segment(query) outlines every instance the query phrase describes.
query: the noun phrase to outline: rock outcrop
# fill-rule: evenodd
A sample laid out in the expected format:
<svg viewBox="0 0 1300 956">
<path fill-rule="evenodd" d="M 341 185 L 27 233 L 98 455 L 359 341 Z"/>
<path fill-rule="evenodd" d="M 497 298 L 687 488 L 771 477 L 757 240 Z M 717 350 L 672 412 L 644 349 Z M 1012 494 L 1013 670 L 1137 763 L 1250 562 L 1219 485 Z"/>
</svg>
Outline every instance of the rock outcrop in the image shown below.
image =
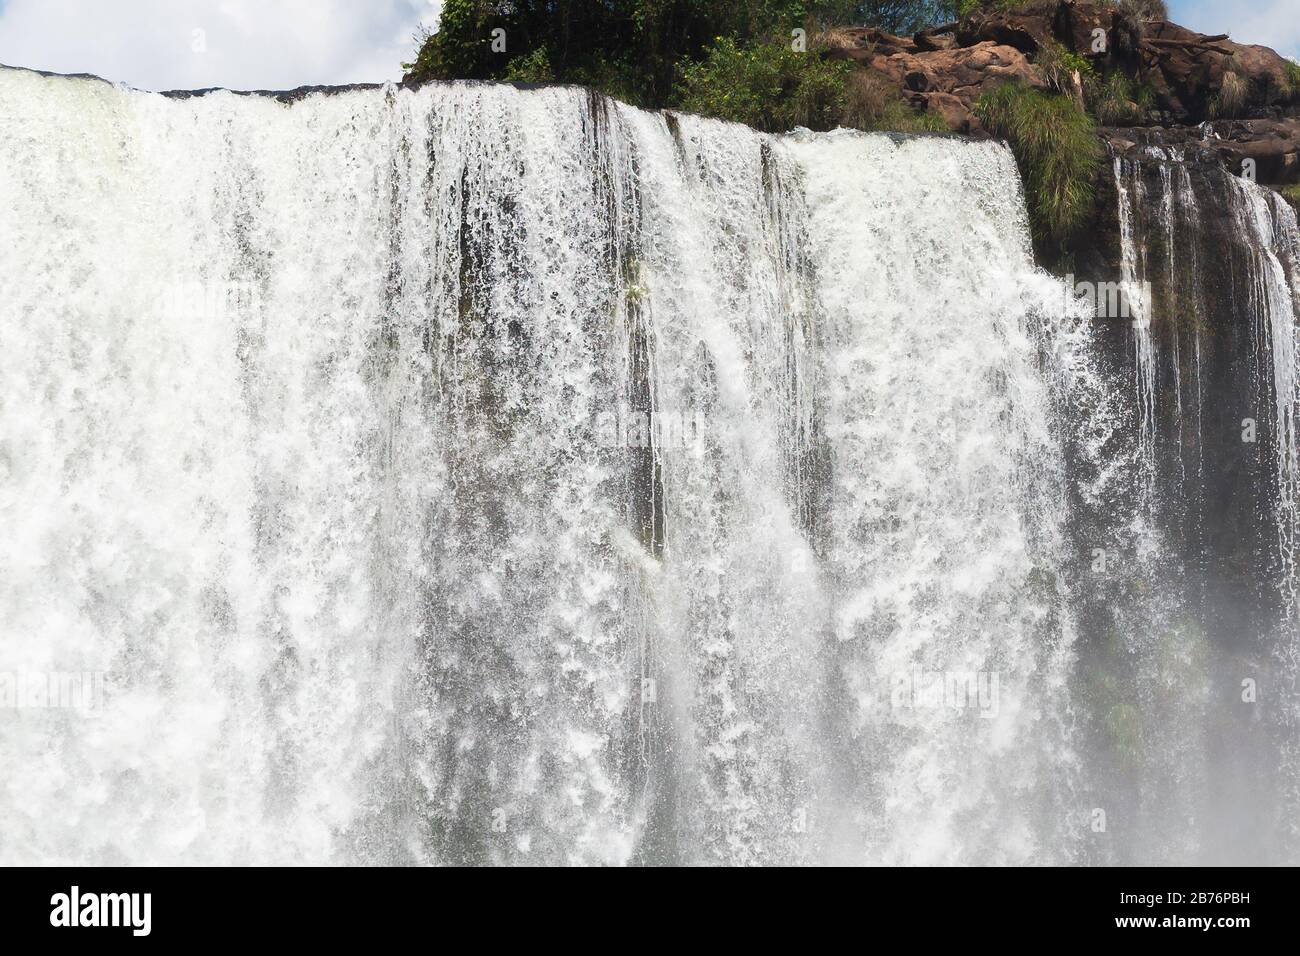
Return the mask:
<svg viewBox="0 0 1300 956">
<path fill-rule="evenodd" d="M 1300 181 L 1300 121 L 1294 118 L 1209 121 L 1199 126 L 1103 128 L 1101 134 L 1116 152 L 1125 155 L 1136 149 L 1159 147 L 1175 150 L 1189 159 L 1216 164 L 1235 174 L 1244 174 L 1247 160 L 1254 160 L 1252 175 L 1258 182 L 1274 185 L 1289 185 Z"/>
<path fill-rule="evenodd" d="M 837 29 L 826 37 L 830 57 L 850 59 L 890 80 L 915 109 L 940 114 L 952 131 L 974 136 L 987 136 L 974 107 L 983 93 L 1007 81 L 1018 81 L 1038 89 L 1059 89 L 1082 100 L 1085 71 L 1094 82 L 1121 75 L 1136 101 L 1125 104 L 1134 125 L 1101 130 L 1108 142 L 1121 153 L 1136 146 L 1157 145 L 1192 150 L 1236 173 L 1245 159 L 1254 159 L 1258 181 L 1278 185 L 1300 182 L 1300 67 L 1266 47 L 1236 43 L 1224 35 L 1206 36 L 1165 20 L 1139 21 L 1118 7 L 1072 0 L 1032 4 L 1019 11 L 989 10 L 904 38 L 870 27 Z"/>
<path fill-rule="evenodd" d="M 897 37 L 874 28 L 851 28 L 837 31 L 833 56 L 851 59 L 887 77 L 898 86 L 915 108 L 940 113 L 953 131 L 977 136 L 986 134 L 973 112 L 974 104 L 982 93 L 1010 80 L 1019 80 L 1037 88 L 1048 88 L 1044 73 L 1022 51 L 1011 45 L 987 40 L 959 46 L 953 37 L 919 35 L 916 39 Z"/>
</svg>

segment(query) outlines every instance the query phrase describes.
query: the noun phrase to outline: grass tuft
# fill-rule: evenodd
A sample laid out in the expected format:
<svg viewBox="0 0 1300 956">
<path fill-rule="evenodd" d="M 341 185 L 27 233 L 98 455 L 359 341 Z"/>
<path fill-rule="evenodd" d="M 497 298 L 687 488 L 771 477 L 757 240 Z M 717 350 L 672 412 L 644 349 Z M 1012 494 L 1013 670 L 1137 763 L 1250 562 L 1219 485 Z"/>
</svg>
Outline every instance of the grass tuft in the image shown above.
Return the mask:
<svg viewBox="0 0 1300 956">
<path fill-rule="evenodd" d="M 1083 56 L 1069 51 L 1061 44 L 1053 40 L 1048 40 L 1039 48 L 1034 61 L 1043 72 L 1049 85 L 1058 92 L 1069 92 L 1073 87 L 1073 77 L 1076 72 L 1085 85 L 1095 72 L 1093 64 Z"/>
<path fill-rule="evenodd" d="M 1143 123 L 1154 100 L 1154 93 L 1149 84 L 1136 85 L 1124 72 L 1117 70 L 1103 77 L 1093 76 L 1086 85 L 1086 98 L 1093 114 L 1103 126 L 1131 126 Z"/>
<path fill-rule="evenodd" d="M 1063 243 L 1089 219 L 1094 203 L 1094 182 L 1103 159 L 1093 120 L 1069 98 L 1040 91 L 1014 81 L 982 95 L 975 108 L 982 123 L 992 134 L 1006 139 L 1017 159 L 1027 189 L 1032 223 L 1038 238 Z"/>
<path fill-rule="evenodd" d="M 1300 100 L 1300 64 L 1293 60 L 1288 59 L 1285 66 L 1287 82 L 1287 89 L 1290 95 L 1293 100 Z"/>
<path fill-rule="evenodd" d="M 1210 100 L 1209 110 L 1212 118 L 1236 118 L 1242 115 L 1245 110 L 1249 89 L 1247 80 L 1235 72 L 1228 72 L 1224 74 L 1219 92 Z"/>
</svg>

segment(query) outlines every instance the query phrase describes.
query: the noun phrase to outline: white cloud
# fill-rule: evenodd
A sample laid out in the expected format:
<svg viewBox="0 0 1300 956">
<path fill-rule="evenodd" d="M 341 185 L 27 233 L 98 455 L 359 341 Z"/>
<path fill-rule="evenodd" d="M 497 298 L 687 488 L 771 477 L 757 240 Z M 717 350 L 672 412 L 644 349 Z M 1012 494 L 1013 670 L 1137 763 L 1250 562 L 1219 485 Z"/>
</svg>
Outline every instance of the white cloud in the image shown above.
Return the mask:
<svg viewBox="0 0 1300 956">
<path fill-rule="evenodd" d="M 1208 34 L 1228 33 L 1235 42 L 1265 45 L 1291 57 L 1300 56 L 1300 0 L 1192 0 L 1188 2 L 1171 2 L 1171 16 L 1175 22 Z"/>
<path fill-rule="evenodd" d="M 420 25 L 435 27 L 442 0 L 118 0 L 0 0 L 0 63 L 63 73 L 86 72 L 148 90 L 193 89 L 218 86 L 239 89 L 287 89 L 303 85 L 375 82 L 401 78 L 400 63 L 414 57 L 413 34 Z"/>
</svg>

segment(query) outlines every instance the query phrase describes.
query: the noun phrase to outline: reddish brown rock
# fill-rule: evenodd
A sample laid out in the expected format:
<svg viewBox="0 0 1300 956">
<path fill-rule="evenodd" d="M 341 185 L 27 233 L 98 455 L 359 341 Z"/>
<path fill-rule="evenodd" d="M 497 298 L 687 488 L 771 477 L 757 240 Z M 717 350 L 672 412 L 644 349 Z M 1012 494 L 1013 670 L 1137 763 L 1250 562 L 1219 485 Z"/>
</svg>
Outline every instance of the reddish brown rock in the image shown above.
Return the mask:
<svg viewBox="0 0 1300 956">
<path fill-rule="evenodd" d="M 1053 36 L 1068 49 L 1092 59 L 1104 57 L 1120 46 L 1131 46 L 1116 30 L 1117 22 L 1121 19 L 1116 8 L 1068 2 L 1058 4 L 1052 15 Z M 1099 34 L 1095 31 L 1100 31 L 1101 44 L 1097 43 Z M 1101 50 L 1095 49 L 1100 44 Z"/>
<path fill-rule="evenodd" d="M 1017 12 L 989 11 L 974 15 L 960 21 L 955 32 L 956 45 L 965 47 L 987 42 L 1013 47 L 1026 55 L 1035 53 L 1048 41 L 1054 39 L 1054 19 L 1057 7 L 1057 3 L 1046 3 Z"/>
<path fill-rule="evenodd" d="M 977 134 L 982 132 L 972 110 L 982 92 L 1014 79 L 1039 89 L 1048 88 L 1048 77 L 1034 62 L 1049 43 L 1086 58 L 1099 76 L 1123 71 L 1135 87 L 1151 93 L 1146 122 L 1194 127 L 1210 119 L 1225 118 L 1222 93 L 1227 73 L 1236 73 L 1244 82 L 1244 97 L 1235 114 L 1253 121 L 1277 121 L 1300 115 L 1300 90 L 1291 89 L 1287 61 L 1270 48 L 1234 43 L 1225 37 L 1204 35 L 1164 20 L 1140 21 L 1116 6 L 1073 0 L 1048 0 L 1016 11 L 984 10 L 957 22 L 902 38 L 871 27 L 834 30 L 825 37 L 830 56 L 849 59 L 884 75 L 913 106 L 939 113 L 954 131 Z M 1270 168 L 1286 166 L 1290 139 L 1257 123 L 1236 148 L 1238 157 L 1256 156 Z M 1084 90 L 1068 73 L 1063 80 L 1058 70 L 1054 83 L 1081 104 Z"/>
<path fill-rule="evenodd" d="M 910 38 L 896 36 L 874 27 L 858 27 L 854 28 L 837 28 L 821 35 L 820 40 L 830 56 L 837 58 L 844 58 L 867 63 L 879 56 L 887 56 L 899 52 L 914 53 L 918 49 L 916 43 Z"/>
<path fill-rule="evenodd" d="M 914 105 L 928 112 L 936 113 L 942 117 L 950 129 L 956 132 L 975 136 L 986 135 L 966 102 L 951 93 L 941 92 L 933 92 L 914 99 Z"/>
<path fill-rule="evenodd" d="M 835 48 L 831 55 L 851 58 L 884 75 L 918 108 L 939 112 L 954 131 L 980 136 L 984 132 L 973 114 L 974 105 L 982 93 L 1010 80 L 1020 80 L 1036 88 L 1046 88 L 1043 73 L 1016 48 L 984 41 L 973 46 L 931 50 L 921 49 L 912 41 Z"/>
</svg>

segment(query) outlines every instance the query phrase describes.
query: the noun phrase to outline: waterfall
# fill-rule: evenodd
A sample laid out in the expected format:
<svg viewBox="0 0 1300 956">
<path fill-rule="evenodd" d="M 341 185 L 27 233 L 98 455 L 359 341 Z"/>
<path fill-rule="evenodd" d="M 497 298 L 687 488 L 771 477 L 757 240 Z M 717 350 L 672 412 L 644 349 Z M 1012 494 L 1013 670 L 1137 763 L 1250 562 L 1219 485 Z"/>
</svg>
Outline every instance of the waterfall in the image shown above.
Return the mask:
<svg viewBox="0 0 1300 956">
<path fill-rule="evenodd" d="M 1109 683 L 1098 647 L 1204 667 L 1206 640 L 1188 638 L 1186 594 L 1140 603 L 1182 560 L 1160 496 L 1168 434 L 1166 355 L 1197 357 L 1174 388 L 1181 408 L 1202 408 L 1200 333 L 1171 348 L 1146 311 L 1127 363 L 1113 369 L 1085 304 L 1035 265 L 1013 157 L 1001 144 L 849 132 L 772 136 L 702 117 L 640 111 L 584 90 L 462 83 L 355 88 L 295 95 L 153 95 L 99 81 L 0 68 L 0 517 L 0 658 L 1 862 L 17 863 L 795 864 L 1087 862 L 1112 858 L 1151 804 L 1107 794 L 1097 727 L 1122 728 L 1137 700 L 1160 703 L 1161 664 Z M 1284 433 L 1273 470 L 1281 553 L 1290 554 L 1294 521 L 1294 326 L 1281 295 L 1296 266 L 1295 216 L 1246 187 L 1234 201 L 1255 252 L 1253 306 L 1273 368 L 1264 431 Z M 1214 212 L 1175 167 L 1153 213 L 1141 169 L 1116 164 L 1127 288 L 1189 254 L 1151 254 L 1149 233 Z M 1125 738 L 1158 777 L 1172 758 L 1170 725 L 1204 716 L 1199 698 Z M 107 689 L 75 707 L 18 691 L 45 677 L 86 673 Z M 1156 786 L 1189 815 L 1208 785 L 1201 766 Z M 1198 860 L 1201 846 L 1155 826 L 1150 855 Z M 1114 837 L 1094 827 L 1109 807 Z"/>
<path fill-rule="evenodd" d="M 1200 250 L 1209 233 L 1186 161 L 1179 151 L 1149 146 L 1138 159 L 1126 159 L 1112 155 L 1120 237 L 1119 264 L 1127 301 L 1135 306 L 1134 331 L 1135 398 L 1145 456 L 1156 456 L 1156 407 L 1161 361 L 1152 323 L 1162 319 L 1170 351 L 1168 366 L 1174 427 L 1181 437 L 1187 411 L 1195 417 L 1198 430 L 1204 396 L 1201 377 L 1201 347 L 1209 319 Z M 1295 598 L 1294 538 L 1297 468 L 1295 409 L 1300 397 L 1300 384 L 1296 372 L 1296 316 L 1300 294 L 1300 240 L 1295 211 L 1274 192 L 1237 176 L 1217 176 L 1200 188 L 1216 187 L 1215 215 L 1230 239 L 1227 285 L 1231 319 L 1241 318 L 1251 337 L 1252 377 L 1249 387 L 1255 401 L 1268 400 L 1261 426 L 1274 440 L 1268 449 L 1277 480 L 1272 502 L 1279 536 L 1277 554 L 1282 566 L 1280 585 L 1289 596 L 1288 615 Z M 1193 339 L 1194 391 L 1185 395 L 1181 354 L 1183 338 Z M 1154 175 L 1161 189 L 1158 203 L 1147 197 L 1146 177 Z M 1155 303 L 1149 287 L 1158 278 L 1164 295 Z M 1162 261 L 1157 267 L 1150 262 L 1153 247 L 1161 249 Z M 1188 438 L 1184 443 L 1203 453 L 1201 440 Z"/>
<path fill-rule="evenodd" d="M 1236 228 L 1253 254 L 1250 272 L 1251 280 L 1246 306 L 1258 344 L 1257 353 L 1268 355 L 1269 388 L 1262 390 L 1273 398 L 1266 422 L 1275 440 L 1272 455 L 1278 489 L 1274 505 L 1279 538 L 1278 551 L 1282 572 L 1281 579 L 1288 618 L 1296 612 L 1296 548 L 1297 494 L 1300 489 L 1300 460 L 1297 456 L 1296 407 L 1300 399 L 1300 383 L 1296 369 L 1296 315 L 1300 305 L 1300 233 L 1295 211 L 1273 191 L 1261 189 L 1242 179 L 1230 178 Z"/>
<path fill-rule="evenodd" d="M 1145 188 L 1140 175 L 1140 167 L 1115 156 L 1113 160 L 1119 205 L 1121 284 L 1123 299 L 1131 311 L 1134 334 L 1134 372 L 1135 394 L 1139 415 L 1138 429 L 1141 452 L 1143 494 L 1148 506 L 1154 490 L 1154 454 L 1156 367 L 1157 361 L 1151 327 L 1151 299 L 1146 290 L 1148 266 L 1145 246 L 1134 238 L 1141 226 L 1137 219 L 1146 206 Z M 1161 211 L 1172 221 L 1167 191 L 1162 194 Z"/>
<path fill-rule="evenodd" d="M 1142 705 L 1135 734 L 1143 754 L 1159 755 L 1115 775 L 1130 778 L 1133 812 L 1146 819 L 1133 860 L 1256 859 L 1270 852 L 1285 860 L 1294 852 L 1294 835 L 1282 851 L 1254 846 L 1295 830 L 1296 788 L 1296 567 L 1296 358 L 1300 232 L 1294 211 L 1275 193 L 1217 169 L 1194 166 L 1177 150 L 1151 146 L 1126 157 L 1113 155 L 1121 285 L 1147 302 L 1133 328 L 1134 412 L 1144 490 L 1134 534 L 1152 559 L 1134 569 L 1140 596 L 1114 601 L 1111 625 L 1127 635 Z M 1273 687 L 1274 699 L 1257 708 L 1253 688 L 1264 682 Z M 1197 829 L 1167 822 L 1199 819 L 1207 822 Z M 1272 781 L 1253 785 L 1225 782 L 1234 778 Z"/>
</svg>

